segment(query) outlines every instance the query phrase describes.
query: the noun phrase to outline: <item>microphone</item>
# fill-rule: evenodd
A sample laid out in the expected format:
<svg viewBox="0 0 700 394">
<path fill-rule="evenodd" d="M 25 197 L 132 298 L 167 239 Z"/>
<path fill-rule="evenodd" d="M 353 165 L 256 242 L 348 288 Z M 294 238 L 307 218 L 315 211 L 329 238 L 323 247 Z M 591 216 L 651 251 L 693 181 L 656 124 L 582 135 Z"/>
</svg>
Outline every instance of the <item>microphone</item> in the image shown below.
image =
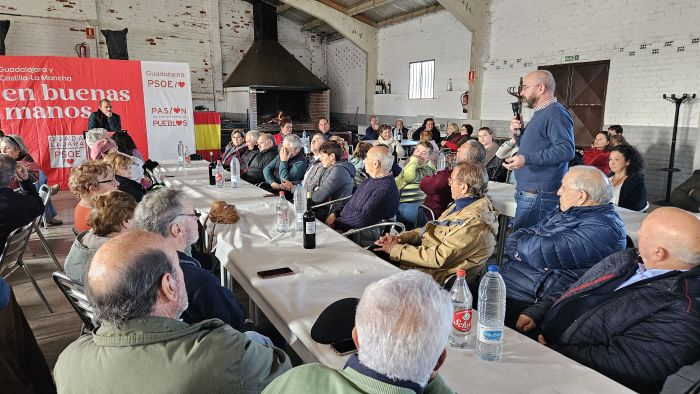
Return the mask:
<svg viewBox="0 0 700 394">
<path fill-rule="evenodd" d="M 513 114 L 517 120 L 518 120 L 522 121 L 521 112 L 520 114 L 521 109 L 521 105 L 520 102 L 514 102 L 512 103 L 511 103 Z M 523 131 L 521 128 L 518 128 L 514 130 L 514 134 L 517 136 L 521 136 Z"/>
</svg>

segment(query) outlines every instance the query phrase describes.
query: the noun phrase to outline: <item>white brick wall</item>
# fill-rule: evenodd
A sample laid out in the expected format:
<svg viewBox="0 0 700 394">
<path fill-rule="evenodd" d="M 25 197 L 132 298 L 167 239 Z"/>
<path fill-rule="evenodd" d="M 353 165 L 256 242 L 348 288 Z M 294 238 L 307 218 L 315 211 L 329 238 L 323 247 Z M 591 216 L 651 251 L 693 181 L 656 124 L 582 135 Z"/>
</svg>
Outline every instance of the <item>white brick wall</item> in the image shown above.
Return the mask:
<svg viewBox="0 0 700 394">
<path fill-rule="evenodd" d="M 326 54 L 327 76 L 327 83 L 331 89 L 330 94 L 330 112 L 354 114 L 359 108 L 359 114 L 365 114 L 365 78 L 367 67 L 366 61 L 367 57 L 362 50 L 347 39 L 342 39 L 328 44 Z"/>
</svg>

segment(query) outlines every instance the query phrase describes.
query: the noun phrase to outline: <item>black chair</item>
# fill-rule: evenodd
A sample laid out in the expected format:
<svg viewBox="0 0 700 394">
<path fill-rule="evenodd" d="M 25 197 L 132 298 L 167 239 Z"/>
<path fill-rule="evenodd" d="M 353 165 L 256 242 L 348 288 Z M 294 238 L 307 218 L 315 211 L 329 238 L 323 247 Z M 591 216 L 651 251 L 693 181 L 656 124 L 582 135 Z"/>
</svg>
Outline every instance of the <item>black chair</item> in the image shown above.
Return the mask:
<svg viewBox="0 0 700 394">
<path fill-rule="evenodd" d="M 93 323 L 94 315 L 94 311 L 83 291 L 82 286 L 73 281 L 61 272 L 54 272 L 52 275 L 54 281 L 83 322 L 83 326 L 81 333 L 93 332 L 97 326 Z"/>
</svg>

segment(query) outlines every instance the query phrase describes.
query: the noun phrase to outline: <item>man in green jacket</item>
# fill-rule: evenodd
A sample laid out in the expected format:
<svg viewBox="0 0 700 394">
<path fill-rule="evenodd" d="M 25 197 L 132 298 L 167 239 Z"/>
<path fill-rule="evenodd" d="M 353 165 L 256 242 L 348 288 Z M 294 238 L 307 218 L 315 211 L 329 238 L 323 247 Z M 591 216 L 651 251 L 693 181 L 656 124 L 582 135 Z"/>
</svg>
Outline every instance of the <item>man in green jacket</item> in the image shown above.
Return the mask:
<svg viewBox="0 0 700 394">
<path fill-rule="evenodd" d="M 159 235 L 143 231 L 131 231 L 110 240 L 97 251 L 87 271 L 86 280 L 87 297 L 94 309 L 95 318 L 101 325 L 94 333 L 81 337 L 65 349 L 59 357 L 54 370 L 54 376 L 59 393 L 100 393 L 104 392 L 191 393 L 197 392 L 258 393 L 272 380 L 290 368 L 290 362 L 285 353 L 278 349 L 253 342 L 244 335 L 217 319 L 210 319 L 191 325 L 178 320 L 188 303 L 183 276 L 175 250 Z"/>
<path fill-rule="evenodd" d="M 265 389 L 264 393 L 305 394 L 357 393 L 436 394 L 454 393 L 437 373 L 446 358 L 445 349 L 451 329 L 452 306 L 449 294 L 439 287 L 430 276 L 415 270 L 398 273 L 369 285 L 365 290 L 357 307 L 352 337 L 359 351 L 349 359 L 343 370 L 337 370 L 318 364 L 307 364 L 295 368 L 275 380 Z"/>
</svg>

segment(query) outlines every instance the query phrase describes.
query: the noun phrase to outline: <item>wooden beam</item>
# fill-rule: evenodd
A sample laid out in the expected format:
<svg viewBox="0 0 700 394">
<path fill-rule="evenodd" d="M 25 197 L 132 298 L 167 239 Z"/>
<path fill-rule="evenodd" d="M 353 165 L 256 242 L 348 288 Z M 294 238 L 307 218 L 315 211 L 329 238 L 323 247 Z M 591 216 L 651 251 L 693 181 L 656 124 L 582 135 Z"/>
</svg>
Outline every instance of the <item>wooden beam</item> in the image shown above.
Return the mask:
<svg viewBox="0 0 700 394">
<path fill-rule="evenodd" d="M 310 21 L 306 23 L 301 26 L 301 31 L 306 31 L 311 30 L 322 25 L 324 23 L 322 20 L 314 18 Z"/>
<path fill-rule="evenodd" d="M 342 5 L 332 0 L 318 0 L 318 2 L 328 6 L 347 15 L 346 8 Z M 376 23 L 371 19 L 365 16 L 361 15 L 353 15 L 352 17 L 370 26 L 375 27 Z"/>
<path fill-rule="evenodd" d="M 399 23 L 435 12 L 442 10 L 443 6 L 439 4 L 429 6 L 418 10 L 407 13 L 394 17 L 380 21 L 376 23 L 376 27 L 379 28 L 393 24 Z"/>
<path fill-rule="evenodd" d="M 285 3 L 281 3 L 277 8 L 277 13 L 280 14 L 284 12 L 290 8 L 292 7 Z"/>
<path fill-rule="evenodd" d="M 370 0 L 365 2 L 364 2 L 352 7 L 346 9 L 345 12 L 349 15 L 353 16 L 373 9 L 381 6 L 390 2 L 392 0 Z"/>
</svg>

